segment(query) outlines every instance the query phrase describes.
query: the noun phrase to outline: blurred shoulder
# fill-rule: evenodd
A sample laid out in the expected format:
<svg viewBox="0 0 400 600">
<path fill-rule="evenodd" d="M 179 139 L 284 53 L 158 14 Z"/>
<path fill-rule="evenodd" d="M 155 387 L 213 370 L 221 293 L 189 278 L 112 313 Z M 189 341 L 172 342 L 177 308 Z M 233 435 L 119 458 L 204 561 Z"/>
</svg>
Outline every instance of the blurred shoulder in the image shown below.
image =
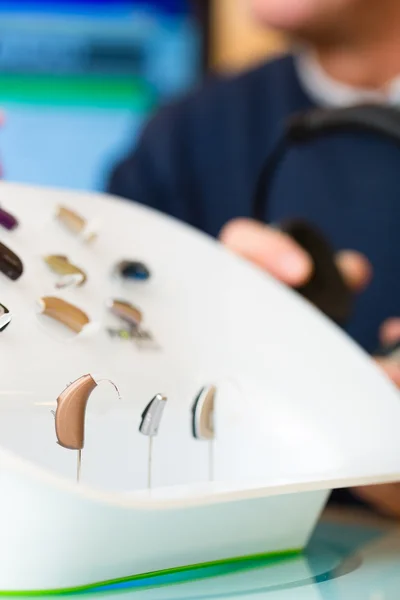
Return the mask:
<svg viewBox="0 0 400 600">
<path fill-rule="evenodd" d="M 198 86 L 193 89 L 183 97 L 164 106 L 157 112 L 147 125 L 146 129 L 148 133 L 165 129 L 174 130 L 176 135 L 182 128 L 201 125 L 210 119 L 220 119 L 225 120 L 242 109 L 247 110 L 262 105 L 264 111 L 267 103 L 279 103 L 283 97 L 289 93 L 295 72 L 294 61 L 292 55 L 285 55 L 238 74 L 210 75 Z"/>
</svg>

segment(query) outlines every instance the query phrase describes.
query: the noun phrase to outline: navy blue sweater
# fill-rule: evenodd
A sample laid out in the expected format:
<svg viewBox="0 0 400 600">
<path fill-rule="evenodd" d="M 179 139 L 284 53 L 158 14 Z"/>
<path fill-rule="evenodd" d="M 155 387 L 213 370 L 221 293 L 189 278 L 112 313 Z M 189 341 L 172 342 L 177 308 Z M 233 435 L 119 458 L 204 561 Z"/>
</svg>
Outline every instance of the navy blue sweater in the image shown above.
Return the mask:
<svg viewBox="0 0 400 600">
<path fill-rule="evenodd" d="M 113 171 L 109 185 L 109 192 L 149 205 L 185 221 L 215 236 L 226 222 L 234 217 L 250 215 L 255 182 L 261 166 L 273 149 L 289 115 L 313 107 L 313 103 L 302 88 L 297 75 L 292 57 L 286 56 L 239 76 L 215 78 L 183 100 L 162 110 L 145 128 L 138 145 Z M 378 344 L 377 334 L 379 326 L 386 318 L 400 315 L 400 280 L 397 269 L 400 262 L 400 150 L 394 143 L 375 134 L 353 133 L 330 136 L 289 152 L 276 174 L 265 215 L 266 222 L 289 218 L 305 218 L 319 227 L 328 237 L 336 249 L 355 249 L 364 253 L 372 263 L 375 273 L 373 283 L 359 298 L 348 331 L 363 347 L 372 352 Z"/>
</svg>

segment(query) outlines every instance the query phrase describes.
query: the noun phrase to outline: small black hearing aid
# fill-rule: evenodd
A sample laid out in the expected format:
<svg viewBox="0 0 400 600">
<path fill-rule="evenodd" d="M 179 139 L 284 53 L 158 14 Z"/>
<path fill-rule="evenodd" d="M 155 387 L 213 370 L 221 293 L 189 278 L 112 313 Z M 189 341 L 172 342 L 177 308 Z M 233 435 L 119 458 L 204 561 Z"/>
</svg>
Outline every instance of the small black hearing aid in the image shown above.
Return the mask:
<svg viewBox="0 0 400 600">
<path fill-rule="evenodd" d="M 0 242 L 0 271 L 5 275 L 12 280 L 16 280 L 22 275 L 23 271 L 23 265 L 21 259 L 11 250 L 6 246 Z"/>
<path fill-rule="evenodd" d="M 252 208 L 252 216 L 262 222 L 265 218 L 269 194 L 277 168 L 290 148 L 323 136 L 344 131 L 361 131 L 377 133 L 394 141 L 400 145 L 400 111 L 395 107 L 371 104 L 335 109 L 315 109 L 295 116 L 289 119 L 283 135 L 261 170 L 257 183 Z M 296 289 L 300 293 L 329 317 L 340 325 L 344 325 L 350 317 L 353 305 L 353 294 L 336 264 L 334 253 L 324 235 L 312 224 L 293 219 L 289 222 L 278 224 L 277 228 L 288 234 L 311 255 L 314 263 L 314 269 L 310 282 Z"/>
<path fill-rule="evenodd" d="M 140 282 L 147 281 L 151 276 L 150 270 L 148 268 L 144 263 L 139 261 L 125 260 L 121 261 L 114 267 L 113 272 L 114 275 L 125 280 Z"/>
</svg>

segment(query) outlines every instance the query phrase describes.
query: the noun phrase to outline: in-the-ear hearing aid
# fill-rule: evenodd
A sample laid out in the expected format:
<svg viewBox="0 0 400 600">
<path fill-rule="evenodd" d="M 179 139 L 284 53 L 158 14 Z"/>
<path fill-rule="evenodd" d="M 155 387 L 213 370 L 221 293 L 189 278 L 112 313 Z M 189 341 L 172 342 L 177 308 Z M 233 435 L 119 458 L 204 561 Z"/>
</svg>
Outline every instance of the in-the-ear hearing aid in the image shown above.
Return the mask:
<svg viewBox="0 0 400 600">
<path fill-rule="evenodd" d="M 16 280 L 22 275 L 23 271 L 23 265 L 21 259 L 11 250 L 6 246 L 0 242 L 0 271 L 5 275 L 12 280 Z"/>
<path fill-rule="evenodd" d="M 116 299 L 110 299 L 107 303 L 108 310 L 126 324 L 126 328 L 116 330 L 112 328 L 108 328 L 108 331 L 111 336 L 117 336 L 122 339 L 133 340 L 139 348 L 147 347 L 148 348 L 159 349 L 159 345 L 154 339 L 152 334 L 142 328 L 143 314 L 139 309 L 127 301 Z"/>
<path fill-rule="evenodd" d="M 6 229 L 8 230 L 12 230 L 18 227 L 18 221 L 15 216 L 14 216 L 10 213 L 4 209 L 0 207 L 0 225 Z"/>
<path fill-rule="evenodd" d="M 59 206 L 56 213 L 56 217 L 68 230 L 82 238 L 86 242 L 90 242 L 97 238 L 97 234 L 90 226 L 87 220 L 76 212 L 63 206 Z"/>
<path fill-rule="evenodd" d="M 141 311 L 136 307 L 130 303 L 126 301 L 117 299 L 111 299 L 107 302 L 107 306 L 111 313 L 124 321 L 134 328 L 138 328 L 141 324 L 143 319 L 143 315 Z"/>
<path fill-rule="evenodd" d="M 83 270 L 69 262 L 68 257 L 61 255 L 49 255 L 44 257 L 44 260 L 52 271 L 62 276 L 56 284 L 57 289 L 68 287 L 83 286 L 87 279 L 86 273 Z"/>
<path fill-rule="evenodd" d="M 84 447 L 85 419 L 86 410 L 88 401 L 91 394 L 98 385 L 103 381 L 109 382 L 115 389 L 120 400 L 121 397 L 117 386 L 110 380 L 88 374 L 81 377 L 67 386 L 57 399 L 57 407 L 55 413 L 55 426 L 57 441 L 59 445 L 67 449 L 77 451 L 77 481 L 80 481 L 82 458 L 82 451 Z"/>
<path fill-rule="evenodd" d="M 139 261 L 124 260 L 121 261 L 114 267 L 113 272 L 114 276 L 127 280 L 136 281 L 140 282 L 146 281 L 150 278 L 151 274 L 148 268 L 144 263 Z"/>
<path fill-rule="evenodd" d="M 214 411 L 216 392 L 216 388 L 213 384 L 202 388 L 196 398 L 192 408 L 192 432 L 195 439 L 209 442 L 209 478 L 212 482 L 214 478 L 214 466 L 213 445 L 215 437 L 214 422 Z"/>
<path fill-rule="evenodd" d="M 38 312 L 41 314 L 46 315 L 64 325 L 76 333 L 81 333 L 90 324 L 90 320 L 86 313 L 77 307 L 59 298 L 50 296 L 39 298 L 38 303 Z"/>
<path fill-rule="evenodd" d="M 0 304 L 0 332 L 3 332 L 11 322 L 12 318 L 11 314 L 7 307 L 6 307 L 2 304 Z"/>
<path fill-rule="evenodd" d="M 148 459 L 148 489 L 151 489 L 152 485 L 152 463 L 153 437 L 157 436 L 164 409 L 167 401 L 167 397 L 161 394 L 157 394 L 149 403 L 144 410 L 139 428 L 139 432 L 148 437 L 149 438 Z"/>
<path fill-rule="evenodd" d="M 354 297 L 352 292 L 336 264 L 334 251 L 322 233 L 314 226 L 299 220 L 294 220 L 280 223 L 276 228 L 289 235 L 311 256 L 313 263 L 313 271 L 308 282 L 296 288 L 298 292 L 339 325 L 343 325 L 347 322 L 351 315 Z"/>
</svg>

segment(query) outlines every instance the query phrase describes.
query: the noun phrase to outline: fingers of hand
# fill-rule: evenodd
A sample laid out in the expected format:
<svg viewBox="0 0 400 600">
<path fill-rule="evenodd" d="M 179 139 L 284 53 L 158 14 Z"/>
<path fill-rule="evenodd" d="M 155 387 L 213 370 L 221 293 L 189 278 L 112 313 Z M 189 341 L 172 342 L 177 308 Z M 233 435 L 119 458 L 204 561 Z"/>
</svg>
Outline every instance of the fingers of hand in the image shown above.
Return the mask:
<svg viewBox="0 0 400 600">
<path fill-rule="evenodd" d="M 355 292 L 359 292 L 365 289 L 372 279 L 372 267 L 367 258 L 360 253 L 350 250 L 339 252 L 336 256 L 336 263 L 349 287 Z"/>
<path fill-rule="evenodd" d="M 394 360 L 390 358 L 380 358 L 376 359 L 377 363 L 391 380 L 392 380 L 395 385 L 400 388 L 400 366 L 399 362 Z"/>
<path fill-rule="evenodd" d="M 293 286 L 298 286 L 306 282 L 311 275 L 313 267 L 311 257 L 288 236 L 261 223 L 247 219 L 237 219 L 228 223 L 222 230 L 220 234 L 220 241 L 234 252 L 256 264 L 284 283 Z"/>
<path fill-rule="evenodd" d="M 358 497 L 372 506 L 383 515 L 396 518 L 400 518 L 400 484 L 396 483 L 392 484 L 386 484 L 353 488 L 353 493 Z"/>
<path fill-rule="evenodd" d="M 381 327 L 379 333 L 380 341 L 384 346 L 389 346 L 395 343 L 400 340 L 400 318 L 392 318 L 385 321 Z"/>
</svg>

